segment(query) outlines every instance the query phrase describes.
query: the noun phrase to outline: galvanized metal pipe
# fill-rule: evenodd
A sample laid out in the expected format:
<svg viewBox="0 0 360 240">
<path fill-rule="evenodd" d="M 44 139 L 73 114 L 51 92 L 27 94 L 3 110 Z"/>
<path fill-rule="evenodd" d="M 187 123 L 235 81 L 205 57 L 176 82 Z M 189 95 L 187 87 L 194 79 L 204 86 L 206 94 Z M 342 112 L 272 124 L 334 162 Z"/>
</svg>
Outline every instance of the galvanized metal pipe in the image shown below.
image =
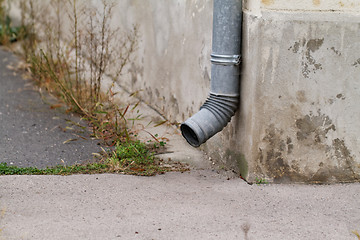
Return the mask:
<svg viewBox="0 0 360 240">
<path fill-rule="evenodd" d="M 195 147 L 199 146 L 224 128 L 231 119 L 239 105 L 240 79 L 241 43 L 242 7 L 242 0 L 214 0 L 213 21 L 213 29 L 212 48 L 211 61 L 212 65 L 211 70 L 211 87 L 209 97 L 200 109 L 200 111 L 190 118 L 185 121 L 181 126 L 181 130 L 182 134 L 189 144 Z"/>
</svg>

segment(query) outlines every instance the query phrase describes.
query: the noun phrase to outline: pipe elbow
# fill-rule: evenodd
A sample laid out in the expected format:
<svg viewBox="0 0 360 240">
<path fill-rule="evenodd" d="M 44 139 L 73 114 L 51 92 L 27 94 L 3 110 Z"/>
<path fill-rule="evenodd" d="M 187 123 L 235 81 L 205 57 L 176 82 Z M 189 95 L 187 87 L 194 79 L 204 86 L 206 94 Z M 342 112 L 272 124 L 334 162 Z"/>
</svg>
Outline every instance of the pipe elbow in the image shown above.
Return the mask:
<svg viewBox="0 0 360 240">
<path fill-rule="evenodd" d="M 221 95 L 210 94 L 209 97 L 200 109 L 200 111 L 193 116 L 182 123 L 180 128 L 183 136 L 189 144 L 194 147 L 198 147 L 224 128 L 228 123 L 234 115 L 239 103 L 239 97 L 237 96 L 233 97 Z"/>
<path fill-rule="evenodd" d="M 198 147 L 214 135 L 219 132 L 228 124 L 235 112 L 239 104 L 239 89 L 241 54 L 241 31 L 242 9 L 242 0 L 214 0 L 212 49 L 211 60 L 212 65 L 211 70 L 211 88 L 209 97 L 200 109 L 200 111 L 183 123 L 180 128 L 183 136 L 191 146 Z"/>
</svg>

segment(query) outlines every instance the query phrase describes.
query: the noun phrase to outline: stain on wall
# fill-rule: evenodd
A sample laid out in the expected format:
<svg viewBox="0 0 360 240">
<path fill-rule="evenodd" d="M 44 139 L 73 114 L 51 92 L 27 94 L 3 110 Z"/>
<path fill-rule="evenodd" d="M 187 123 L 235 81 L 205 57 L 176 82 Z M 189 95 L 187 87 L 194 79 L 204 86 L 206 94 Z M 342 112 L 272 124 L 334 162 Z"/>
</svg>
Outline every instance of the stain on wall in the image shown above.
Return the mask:
<svg viewBox="0 0 360 240">
<path fill-rule="evenodd" d="M 261 0 L 262 4 L 267 5 L 267 6 L 273 4 L 275 0 Z"/>
<path fill-rule="evenodd" d="M 296 96 L 297 100 L 302 103 L 306 102 L 307 99 L 306 98 L 305 91 L 303 90 L 299 90 L 301 91 L 297 91 Z"/>
<path fill-rule="evenodd" d="M 277 183 L 290 182 L 306 182 L 310 183 L 327 182 L 346 182 L 359 181 L 360 177 L 358 173 L 360 167 L 355 160 L 353 155 L 347 145 L 345 139 L 334 137 L 337 130 L 333 120 L 330 117 L 318 110 L 317 115 L 311 112 L 296 120 L 293 127 L 296 129 L 295 136 L 286 135 L 290 133 L 274 126 L 274 124 L 270 124 L 266 129 L 258 150 L 257 165 L 258 165 L 257 172 Z M 306 162 L 309 156 L 306 151 L 309 151 L 315 154 L 319 154 L 320 158 L 315 160 L 319 162 L 317 168 L 305 169 L 299 166 L 302 162 Z M 294 154 L 294 145 L 297 148 Z M 303 151 L 304 155 L 298 153 Z"/>
<path fill-rule="evenodd" d="M 350 151 L 347 147 L 344 140 L 339 140 L 341 139 L 337 138 L 335 139 L 334 139 L 332 144 L 333 146 L 335 156 L 338 160 L 339 166 L 345 168 L 343 169 L 347 170 L 349 175 L 355 175 L 355 173 L 353 169 L 355 164 L 353 157 Z"/>
<path fill-rule="evenodd" d="M 341 52 L 334 47 L 329 48 L 338 56 L 341 56 Z"/>
<path fill-rule="evenodd" d="M 175 116 L 176 116 L 180 113 L 178 101 L 174 94 L 171 94 L 169 100 L 172 108 L 171 109 L 170 118 L 174 118 L 175 120 Z M 173 123 L 176 123 L 174 120 Z M 172 115 L 173 113 L 173 117 Z"/>
<path fill-rule="evenodd" d="M 340 93 L 336 95 L 336 98 L 343 100 L 347 99 L 346 98 L 343 94 Z"/>
<path fill-rule="evenodd" d="M 313 53 L 320 49 L 324 42 L 324 38 L 318 39 L 310 39 L 308 40 L 304 38 L 300 40 L 296 42 L 295 42 L 293 46 L 290 46 L 288 50 L 290 50 L 294 53 L 297 53 L 301 54 L 301 72 L 304 78 L 309 78 L 311 73 L 315 74 L 317 71 L 322 69 L 322 64 L 320 63 L 314 58 Z"/>
<path fill-rule="evenodd" d="M 360 65 L 360 58 L 358 58 L 352 65 L 352 66 L 357 67 Z"/>
<path fill-rule="evenodd" d="M 289 164 L 289 159 L 293 150 L 294 146 L 291 137 L 284 135 L 284 131 L 275 127 L 272 123 L 265 131 L 265 135 L 262 140 L 262 145 L 261 143 L 258 152 L 258 157 L 257 159 L 260 172 L 263 172 L 263 175 L 273 179 L 275 183 L 276 182 L 282 182 L 288 179 L 295 181 L 303 181 L 303 180 L 298 171 L 298 166 L 295 164 Z"/>
<path fill-rule="evenodd" d="M 141 82 L 144 72 L 144 68 L 143 66 L 139 66 L 135 65 L 136 64 L 132 62 L 130 68 L 129 66 L 128 72 L 131 76 L 131 83 L 132 87 L 136 84 L 139 79 Z"/>
<path fill-rule="evenodd" d="M 243 177 L 246 178 L 248 174 L 248 164 L 245 158 L 244 154 L 228 149 L 225 153 L 225 155 L 224 157 L 226 162 L 229 164 L 233 165 L 232 168 L 238 175 Z"/>
<path fill-rule="evenodd" d="M 303 117 L 296 120 L 295 123 L 297 130 L 296 137 L 297 135 L 297 140 L 301 142 L 306 145 L 310 146 L 314 144 L 320 144 L 324 142 L 327 134 L 330 130 L 336 131 L 336 128 L 332 121 L 329 117 L 324 114 L 321 114 L 320 109 L 317 116 L 312 113 L 308 114 Z"/>
<path fill-rule="evenodd" d="M 313 0 L 313 5 L 315 6 L 319 6 L 320 4 L 320 0 Z"/>
<path fill-rule="evenodd" d="M 359 167 L 355 160 L 353 155 L 347 146 L 344 139 L 336 138 L 332 140 L 332 144 L 326 147 L 329 149 L 330 159 L 336 159 L 337 164 L 330 165 L 325 161 L 320 163 L 318 171 L 313 175 L 309 182 L 350 182 L 359 181 L 360 177 L 358 173 L 359 171 Z"/>
<path fill-rule="evenodd" d="M 330 104 L 334 104 L 335 103 L 339 100 L 343 101 L 346 100 L 346 96 L 342 93 L 341 93 L 337 94 L 338 95 L 332 97 L 328 99 L 328 103 Z"/>
</svg>

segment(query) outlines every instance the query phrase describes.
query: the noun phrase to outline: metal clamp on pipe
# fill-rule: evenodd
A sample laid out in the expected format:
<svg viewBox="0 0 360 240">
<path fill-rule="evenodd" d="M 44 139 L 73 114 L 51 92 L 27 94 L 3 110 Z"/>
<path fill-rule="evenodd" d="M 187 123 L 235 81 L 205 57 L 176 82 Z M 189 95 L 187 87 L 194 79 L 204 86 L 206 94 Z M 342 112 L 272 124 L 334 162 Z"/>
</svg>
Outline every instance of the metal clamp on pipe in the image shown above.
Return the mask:
<svg viewBox="0 0 360 240">
<path fill-rule="evenodd" d="M 241 59 L 240 55 L 225 55 L 211 54 L 211 59 L 210 59 L 212 64 L 221 65 L 238 65 L 241 63 Z"/>
</svg>

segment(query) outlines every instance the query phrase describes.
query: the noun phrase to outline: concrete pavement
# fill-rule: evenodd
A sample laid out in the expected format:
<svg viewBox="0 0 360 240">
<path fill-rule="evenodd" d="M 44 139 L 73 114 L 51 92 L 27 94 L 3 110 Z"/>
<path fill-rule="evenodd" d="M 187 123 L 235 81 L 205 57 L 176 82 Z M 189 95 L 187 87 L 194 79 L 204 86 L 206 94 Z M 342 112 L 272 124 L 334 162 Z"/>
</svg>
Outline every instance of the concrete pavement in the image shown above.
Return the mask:
<svg viewBox="0 0 360 240">
<path fill-rule="evenodd" d="M 211 171 L 193 171 L 185 173 L 170 173 L 154 177 L 141 177 L 105 174 L 101 175 L 43 176 L 1 176 L 0 181 L 1 239 L 9 240 L 26 239 L 46 240 L 51 239 L 92 239 L 96 240 L 119 239 L 222 239 L 226 240 L 233 239 L 259 240 L 264 239 L 349 239 L 356 240 L 357 238 L 351 231 L 360 230 L 360 212 L 359 208 L 360 184 L 318 185 L 314 186 L 304 185 L 249 185 L 239 179 L 228 179 Z"/>
<path fill-rule="evenodd" d="M 360 184 L 310 185 L 249 185 L 240 179 L 227 177 L 210 168 L 206 159 L 186 149 L 178 149 L 181 144 L 177 139 L 175 154 L 178 158 L 185 157 L 193 162 L 194 169 L 185 173 L 173 173 L 152 177 L 140 177 L 110 174 L 96 175 L 52 176 L 0 176 L 0 240 L 34 239 L 38 240 L 61 239 L 190 239 L 348 239 L 358 240 L 353 231 L 360 231 Z M 66 144 L 61 144 L 73 134 L 62 130 L 67 126 L 64 113 L 52 110 L 47 105 L 42 103 L 37 92 L 31 89 L 30 82 L 23 80 L 19 74 L 7 66 L 12 62 L 16 63 L 17 59 L 9 53 L 0 50 L 0 160 L 22 166 L 46 166 L 60 163 L 64 161 L 68 164 L 88 159 L 98 146 L 96 142 L 84 139 Z"/>
</svg>

